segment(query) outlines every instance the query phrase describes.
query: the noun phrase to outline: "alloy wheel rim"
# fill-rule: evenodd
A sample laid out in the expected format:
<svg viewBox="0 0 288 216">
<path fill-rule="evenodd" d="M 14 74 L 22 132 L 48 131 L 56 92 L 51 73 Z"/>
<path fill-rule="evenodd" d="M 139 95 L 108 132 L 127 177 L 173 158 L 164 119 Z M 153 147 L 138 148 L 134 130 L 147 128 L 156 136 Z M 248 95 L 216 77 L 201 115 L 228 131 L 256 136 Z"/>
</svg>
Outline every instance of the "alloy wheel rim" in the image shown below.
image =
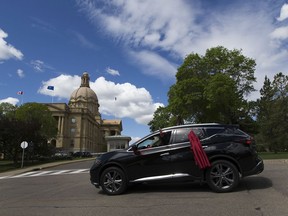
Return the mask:
<svg viewBox="0 0 288 216">
<path fill-rule="evenodd" d="M 105 187 L 107 191 L 112 192 L 110 193 L 116 192 L 121 188 L 122 182 L 122 178 L 120 174 L 116 171 L 110 171 L 112 172 L 108 172 L 105 176 L 104 183 L 104 187 Z"/>
<path fill-rule="evenodd" d="M 233 185 L 234 181 L 235 175 L 231 167 L 227 166 L 223 164 L 216 164 L 212 169 L 210 174 L 211 178 L 212 181 L 215 186 L 220 189 L 227 189 L 231 187 Z"/>
</svg>

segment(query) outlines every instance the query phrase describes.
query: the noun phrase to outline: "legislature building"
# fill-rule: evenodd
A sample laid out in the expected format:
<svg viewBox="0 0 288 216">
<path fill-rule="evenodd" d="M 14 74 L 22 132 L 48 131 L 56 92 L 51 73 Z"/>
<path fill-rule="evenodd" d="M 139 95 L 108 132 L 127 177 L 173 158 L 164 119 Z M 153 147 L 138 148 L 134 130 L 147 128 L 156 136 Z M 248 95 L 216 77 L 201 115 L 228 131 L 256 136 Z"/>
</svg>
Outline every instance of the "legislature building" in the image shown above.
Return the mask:
<svg viewBox="0 0 288 216">
<path fill-rule="evenodd" d="M 89 84 L 90 78 L 88 73 L 84 72 L 81 78 L 81 83 L 80 87 L 72 92 L 68 105 L 65 103 L 45 103 L 58 123 L 58 132 L 57 136 L 49 141 L 58 151 L 62 151 L 67 153 L 82 152 L 90 152 L 95 153 L 109 151 L 117 149 L 121 149 L 127 147 L 131 138 L 126 136 L 121 136 L 122 126 L 122 120 L 116 119 L 106 120 L 101 118 L 101 114 L 99 112 L 99 106 L 98 98 L 95 92 L 91 89 Z"/>
</svg>

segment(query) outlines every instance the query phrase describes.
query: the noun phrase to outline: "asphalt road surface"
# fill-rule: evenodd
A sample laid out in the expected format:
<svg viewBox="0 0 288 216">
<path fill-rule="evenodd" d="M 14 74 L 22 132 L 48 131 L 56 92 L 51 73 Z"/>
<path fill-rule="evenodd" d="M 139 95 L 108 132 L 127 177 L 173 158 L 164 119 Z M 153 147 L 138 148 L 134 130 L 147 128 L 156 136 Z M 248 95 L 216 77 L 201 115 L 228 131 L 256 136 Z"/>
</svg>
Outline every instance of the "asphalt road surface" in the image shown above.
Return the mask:
<svg viewBox="0 0 288 216">
<path fill-rule="evenodd" d="M 69 216 L 115 216 L 151 216 L 159 215 L 168 216 L 180 216 L 193 215 L 198 216 L 202 215 L 221 216 L 288 216 L 288 163 L 283 161 L 265 162 L 265 168 L 264 172 L 256 176 L 244 178 L 235 192 L 223 194 L 211 192 L 207 185 L 200 185 L 199 183 L 185 184 L 149 185 L 140 185 L 131 187 L 126 194 L 117 196 L 107 196 L 90 184 L 88 171 L 93 161 L 88 161 L 63 165 L 43 170 L 35 171 L 21 175 L 0 177 L 0 216 Z"/>
</svg>

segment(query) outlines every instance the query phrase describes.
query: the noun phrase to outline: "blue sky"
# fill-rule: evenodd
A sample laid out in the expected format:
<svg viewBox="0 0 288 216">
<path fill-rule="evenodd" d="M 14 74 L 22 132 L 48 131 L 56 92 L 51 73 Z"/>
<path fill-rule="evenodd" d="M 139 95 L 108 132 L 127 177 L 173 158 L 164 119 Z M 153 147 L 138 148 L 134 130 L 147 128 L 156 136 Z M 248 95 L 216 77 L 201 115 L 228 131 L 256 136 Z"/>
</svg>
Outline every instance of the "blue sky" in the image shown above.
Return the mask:
<svg viewBox="0 0 288 216">
<path fill-rule="evenodd" d="M 0 0 L 0 102 L 7 102 L 19 105 L 23 102 L 52 102 L 63 102 L 68 103 L 72 91 L 80 86 L 80 78 L 83 72 L 87 71 L 90 75 L 90 86 L 97 94 L 103 119 L 121 118 L 123 122 L 123 129 L 122 134 L 131 136 L 134 140 L 149 133 L 149 128 L 146 124 L 153 118 L 153 112 L 160 106 L 167 105 L 167 93 L 171 85 L 175 83 L 175 75 L 185 56 L 193 52 L 203 55 L 207 49 L 220 45 L 230 49 L 242 49 L 243 54 L 256 60 L 257 65 L 255 73 L 257 80 L 254 87 L 258 90 L 248 97 L 252 100 L 259 98 L 259 90 L 262 86 L 265 75 L 272 79 L 276 73 L 282 72 L 288 76 L 288 2 L 284 0 L 273 1 L 269 0 L 262 1 L 256 0 L 164 0 L 74 0 Z M 49 85 L 56 86 L 54 91 L 46 90 Z M 17 91 L 23 91 L 24 95 L 18 96 Z"/>
</svg>

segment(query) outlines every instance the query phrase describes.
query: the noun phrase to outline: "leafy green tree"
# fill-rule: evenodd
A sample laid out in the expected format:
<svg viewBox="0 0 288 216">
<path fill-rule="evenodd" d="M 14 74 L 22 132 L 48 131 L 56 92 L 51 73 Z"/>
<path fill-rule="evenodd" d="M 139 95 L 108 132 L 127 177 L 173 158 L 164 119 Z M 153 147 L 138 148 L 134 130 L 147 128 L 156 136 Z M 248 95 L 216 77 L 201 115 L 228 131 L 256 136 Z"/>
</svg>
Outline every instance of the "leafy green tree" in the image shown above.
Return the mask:
<svg viewBox="0 0 288 216">
<path fill-rule="evenodd" d="M 23 121 L 27 122 L 31 125 L 31 129 L 30 132 L 31 130 L 35 136 L 36 131 L 37 133 L 36 135 L 40 136 L 45 139 L 48 139 L 57 135 L 57 124 L 56 120 L 52 117 L 51 113 L 48 108 L 48 107 L 42 104 L 36 103 L 26 103 L 18 108 L 16 111 L 16 118 Z M 28 132 L 29 135 L 26 136 L 32 135 L 29 133 Z"/>
<path fill-rule="evenodd" d="M 204 57 L 194 53 L 187 56 L 182 64 L 178 69 L 176 76 L 176 83 L 170 87 L 168 94 L 168 104 L 167 108 L 172 116 L 182 119 L 182 122 L 192 122 L 196 123 L 207 122 L 214 122 L 240 124 L 253 123 L 253 116 L 250 116 L 252 112 L 248 103 L 244 98 L 254 90 L 253 84 L 255 81 L 254 73 L 256 64 L 254 60 L 243 55 L 240 50 L 229 50 L 221 46 L 206 50 Z M 154 118 L 151 124 L 155 123 Z"/>
<path fill-rule="evenodd" d="M 210 118 L 204 120 L 207 121 L 211 119 L 217 122 L 222 123 L 226 123 L 230 124 L 238 122 L 239 112 L 239 107 L 241 107 L 243 99 L 239 92 L 237 90 L 236 82 L 226 74 L 221 73 L 217 73 L 211 77 L 205 88 L 205 97 L 208 101 L 207 106 L 207 111 L 206 116 Z"/>
<path fill-rule="evenodd" d="M 0 118 L 13 118 L 15 114 L 15 112 L 17 108 L 17 107 L 9 103 L 0 103 Z"/>
<path fill-rule="evenodd" d="M 282 151 L 288 148 L 287 141 L 288 135 L 287 130 L 288 132 L 288 76 L 286 76 L 282 73 L 279 73 L 274 76 L 274 80 L 271 82 L 266 76 L 263 86 L 260 91 L 261 95 L 260 99 L 258 101 L 258 120 L 260 127 L 260 131 L 257 137 L 260 142 L 267 148 L 265 149 L 271 150 L 275 152 Z"/>
<path fill-rule="evenodd" d="M 16 118 L 30 125 L 26 130 L 23 139 L 33 143 L 34 151 L 41 155 L 48 155 L 51 153 L 52 147 L 48 145 L 47 140 L 53 137 L 56 137 L 57 133 L 57 124 L 56 120 L 52 116 L 47 106 L 37 103 L 26 103 L 18 108 L 16 111 Z"/>
<path fill-rule="evenodd" d="M 47 140 L 51 138 L 56 136 L 57 132 L 57 122 L 52 116 L 48 108 L 44 105 L 36 103 L 28 103 L 18 107 L 14 107 L 10 105 L 4 104 L 0 104 L 0 151 L 5 154 L 5 158 L 13 159 L 16 164 L 21 152 L 20 144 L 22 141 L 26 141 L 29 143 L 34 142 L 34 150 L 36 154 L 46 155 L 49 154 L 49 147 L 47 144 Z"/>
<path fill-rule="evenodd" d="M 156 111 L 155 111 L 153 116 L 153 120 L 151 120 L 148 124 L 150 127 L 150 131 L 155 131 L 162 128 L 175 125 L 176 124 L 178 124 L 177 120 L 178 122 L 177 116 L 173 116 L 171 112 L 169 111 L 168 107 L 158 107 Z"/>
<path fill-rule="evenodd" d="M 8 132 L 11 126 L 10 125 L 11 120 L 12 118 L 13 120 L 16 108 L 16 107 L 9 103 L 0 103 L 0 152 L 5 154 L 4 155 L 6 156 L 8 151 L 7 148 L 8 144 L 10 141 L 11 137 L 15 136 L 13 131 Z M 10 135 L 9 137 L 7 136 Z"/>
</svg>

